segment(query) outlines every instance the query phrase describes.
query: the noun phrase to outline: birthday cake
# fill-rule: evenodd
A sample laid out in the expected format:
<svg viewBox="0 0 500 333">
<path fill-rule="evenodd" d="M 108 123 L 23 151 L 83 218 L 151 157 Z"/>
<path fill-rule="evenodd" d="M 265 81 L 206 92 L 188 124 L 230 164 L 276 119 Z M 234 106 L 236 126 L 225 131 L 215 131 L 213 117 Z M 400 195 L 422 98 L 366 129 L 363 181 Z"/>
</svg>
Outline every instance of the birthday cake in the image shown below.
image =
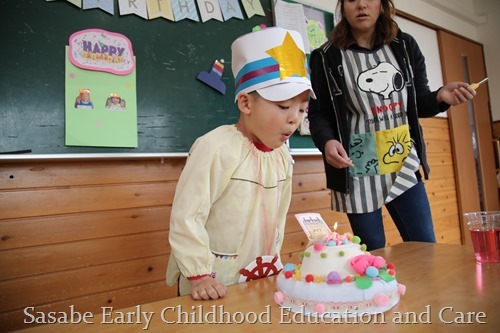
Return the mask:
<svg viewBox="0 0 500 333">
<path fill-rule="evenodd" d="M 282 307 L 309 315 L 316 315 L 336 317 L 352 317 L 385 312 L 391 308 L 399 302 L 400 296 L 404 294 L 406 287 L 396 281 L 396 267 L 379 256 L 372 255 L 366 251 L 366 246 L 361 244 L 360 238 L 349 233 L 341 234 L 333 231 L 315 239 L 309 244 L 301 255 L 301 263 L 295 264 L 286 264 L 277 278 L 278 291 L 274 295 L 275 301 Z"/>
</svg>

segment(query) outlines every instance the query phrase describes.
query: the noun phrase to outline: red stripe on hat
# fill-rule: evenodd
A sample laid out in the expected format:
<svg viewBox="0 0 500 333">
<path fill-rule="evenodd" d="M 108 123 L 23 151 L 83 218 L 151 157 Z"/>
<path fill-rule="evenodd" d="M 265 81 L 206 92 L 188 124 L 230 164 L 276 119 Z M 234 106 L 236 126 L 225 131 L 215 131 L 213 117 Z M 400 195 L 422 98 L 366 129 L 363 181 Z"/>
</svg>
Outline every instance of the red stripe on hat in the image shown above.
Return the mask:
<svg viewBox="0 0 500 333">
<path fill-rule="evenodd" d="M 237 89 L 240 85 L 249 80 L 259 76 L 274 72 L 279 71 L 279 64 L 275 64 L 273 65 L 261 68 L 257 70 L 252 71 L 242 76 L 238 82 L 235 84 Z"/>
</svg>

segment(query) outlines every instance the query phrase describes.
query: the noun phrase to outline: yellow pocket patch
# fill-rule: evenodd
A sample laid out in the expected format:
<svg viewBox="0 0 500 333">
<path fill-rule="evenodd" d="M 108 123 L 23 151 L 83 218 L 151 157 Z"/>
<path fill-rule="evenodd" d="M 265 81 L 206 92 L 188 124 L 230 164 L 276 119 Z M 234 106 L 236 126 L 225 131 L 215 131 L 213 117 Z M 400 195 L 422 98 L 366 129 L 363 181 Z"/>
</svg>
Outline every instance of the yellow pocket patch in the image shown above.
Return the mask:
<svg viewBox="0 0 500 333">
<path fill-rule="evenodd" d="M 411 140 L 408 125 L 403 125 L 393 129 L 379 131 L 375 133 L 376 137 L 377 152 L 378 156 L 379 174 L 383 174 L 397 172 L 401 169 L 404 161 L 410 152 L 411 148 Z"/>
</svg>

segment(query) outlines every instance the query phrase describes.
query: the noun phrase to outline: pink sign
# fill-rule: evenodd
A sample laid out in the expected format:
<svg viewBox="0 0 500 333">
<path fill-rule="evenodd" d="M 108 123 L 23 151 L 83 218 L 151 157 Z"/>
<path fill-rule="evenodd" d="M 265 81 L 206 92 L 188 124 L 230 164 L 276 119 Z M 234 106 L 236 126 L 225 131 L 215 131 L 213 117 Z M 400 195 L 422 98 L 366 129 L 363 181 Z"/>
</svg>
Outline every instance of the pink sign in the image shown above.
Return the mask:
<svg viewBox="0 0 500 333">
<path fill-rule="evenodd" d="M 107 72 L 119 75 L 126 75 L 132 72 L 135 67 L 132 45 L 129 39 L 124 35 L 99 29 L 87 29 L 71 34 L 69 41 L 69 58 L 72 64 L 80 68 L 90 70 Z"/>
</svg>

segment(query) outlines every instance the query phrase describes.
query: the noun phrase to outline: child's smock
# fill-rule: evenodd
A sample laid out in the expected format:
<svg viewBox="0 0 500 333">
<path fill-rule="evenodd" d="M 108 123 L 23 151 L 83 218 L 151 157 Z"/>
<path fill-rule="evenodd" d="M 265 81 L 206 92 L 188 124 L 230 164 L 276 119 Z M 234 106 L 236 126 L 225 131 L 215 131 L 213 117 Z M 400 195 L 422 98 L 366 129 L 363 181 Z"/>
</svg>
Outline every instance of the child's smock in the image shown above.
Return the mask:
<svg viewBox="0 0 500 333">
<path fill-rule="evenodd" d="M 167 271 L 167 284 L 172 285 L 179 281 L 180 295 L 190 294 L 190 284 L 186 278 L 210 273 L 226 285 L 238 283 L 241 270 L 261 256 L 267 255 L 279 257 L 283 239 L 287 212 L 290 204 L 292 188 L 293 161 L 286 145 L 269 152 L 260 151 L 233 125 L 223 125 L 196 140 L 192 147 L 184 169 L 177 185 L 171 213 L 169 239 L 171 250 Z"/>
</svg>

